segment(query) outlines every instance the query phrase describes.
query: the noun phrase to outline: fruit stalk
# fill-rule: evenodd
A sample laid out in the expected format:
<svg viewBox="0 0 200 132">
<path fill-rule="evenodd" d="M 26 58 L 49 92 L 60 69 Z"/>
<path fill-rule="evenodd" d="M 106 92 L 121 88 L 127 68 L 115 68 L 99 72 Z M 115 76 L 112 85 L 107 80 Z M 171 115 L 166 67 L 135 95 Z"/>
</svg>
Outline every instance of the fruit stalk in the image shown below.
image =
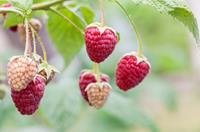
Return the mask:
<svg viewBox="0 0 200 132">
<path fill-rule="evenodd" d="M 31 24 L 30 25 L 30 26 L 33 32 L 41 47 L 42 48 L 43 56 L 44 61 L 47 62 L 47 55 L 46 51 L 45 46 L 41 38 L 38 34 L 36 30 L 35 32 L 35 30 Z"/>
<path fill-rule="evenodd" d="M 103 0 L 99 0 L 100 16 L 100 20 L 102 28 L 104 25 L 105 27 L 105 17 L 104 4 Z"/>
<path fill-rule="evenodd" d="M 93 65 L 93 70 L 97 77 L 98 78 L 96 78 L 98 83 L 102 82 L 101 81 L 100 78 L 100 71 L 99 64 L 94 62 Z"/>
<path fill-rule="evenodd" d="M 51 1 L 34 4 L 32 7 L 32 10 L 44 10 L 49 9 L 49 7 L 59 4 L 67 0 L 53 0 L 55 1 Z"/>
<path fill-rule="evenodd" d="M 37 52 L 36 43 L 34 30 L 31 26 L 30 30 L 31 29 L 32 38 L 33 44 L 33 48 L 34 46 L 33 51 L 35 55 Z"/>
<path fill-rule="evenodd" d="M 122 10 L 128 18 L 131 24 L 132 28 L 136 35 L 136 38 L 138 45 L 137 53 L 139 57 L 140 56 L 141 58 L 142 54 L 142 42 L 138 31 L 136 27 L 136 25 L 131 15 L 129 15 L 129 14 L 123 6 L 118 0 L 114 0 L 114 1 Z"/>
<path fill-rule="evenodd" d="M 31 39 L 30 40 L 29 27 L 28 20 L 26 17 L 25 22 L 25 27 L 26 37 L 26 41 L 24 55 L 27 56 L 31 56 L 32 52 Z"/>
</svg>

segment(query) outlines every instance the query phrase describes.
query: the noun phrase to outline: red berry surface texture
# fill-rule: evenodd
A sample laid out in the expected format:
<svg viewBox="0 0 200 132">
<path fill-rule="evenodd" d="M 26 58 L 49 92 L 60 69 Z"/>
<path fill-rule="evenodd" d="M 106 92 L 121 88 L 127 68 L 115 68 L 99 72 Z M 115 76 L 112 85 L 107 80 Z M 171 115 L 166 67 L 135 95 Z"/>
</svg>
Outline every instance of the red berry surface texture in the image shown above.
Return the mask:
<svg viewBox="0 0 200 132">
<path fill-rule="evenodd" d="M 150 70 L 150 64 L 144 56 L 139 56 L 134 52 L 127 54 L 121 58 L 119 62 L 118 63 L 116 70 L 115 76 L 115 80 L 117 85 L 121 90 L 126 91 L 130 89 L 135 87 L 136 86 L 146 77 Z"/>
<path fill-rule="evenodd" d="M 98 63 L 102 62 L 110 55 L 111 55 L 118 41 L 118 38 L 115 31 L 112 29 L 108 27 L 102 27 L 97 25 L 99 24 L 92 24 L 88 26 L 85 31 L 85 38 L 86 48 L 89 58 L 94 62 Z"/>
<path fill-rule="evenodd" d="M 82 97 L 89 103 L 88 96 L 87 97 L 87 92 L 85 90 L 88 85 L 92 83 L 96 83 L 97 81 L 96 76 L 97 75 L 92 72 L 93 71 L 86 70 L 85 70 L 81 72 L 79 79 L 79 85 Z M 109 82 L 109 77 L 105 74 L 101 74 L 101 82 Z"/>
<path fill-rule="evenodd" d="M 27 87 L 26 88 L 20 91 L 16 91 L 12 90 L 11 92 L 11 96 L 14 103 L 19 112 L 23 115 L 30 115 L 34 113 L 38 108 L 40 103 L 40 101 L 43 96 L 45 88 L 45 81 L 43 77 L 37 76 L 27 85 Z"/>
</svg>

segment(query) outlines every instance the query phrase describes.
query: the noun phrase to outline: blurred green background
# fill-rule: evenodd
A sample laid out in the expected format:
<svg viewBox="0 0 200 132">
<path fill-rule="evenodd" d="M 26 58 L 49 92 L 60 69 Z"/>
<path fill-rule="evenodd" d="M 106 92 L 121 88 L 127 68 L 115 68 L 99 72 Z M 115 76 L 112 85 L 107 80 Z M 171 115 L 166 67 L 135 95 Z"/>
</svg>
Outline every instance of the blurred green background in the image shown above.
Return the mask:
<svg viewBox="0 0 200 132">
<path fill-rule="evenodd" d="M 116 65 L 121 56 L 126 53 L 136 50 L 137 46 L 134 33 L 131 28 L 126 16 L 115 6 L 108 2 L 106 5 L 106 21 L 108 25 L 120 32 L 120 42 L 118 43 L 114 52 L 106 61 L 101 64 L 101 71 L 109 75 L 111 79 L 111 83 L 113 90 L 105 106 L 100 110 L 96 110 L 88 106 L 83 100 L 80 94 L 78 83 L 79 74 L 81 70 L 91 68 L 92 64 L 87 55 L 84 46 L 82 49 L 71 62 L 67 68 L 63 70 L 64 65 L 62 58 L 56 51 L 46 33 L 45 28 L 41 31 L 41 35 L 47 45 L 49 59 L 50 63 L 58 67 L 62 72 L 58 74 L 55 80 L 46 87 L 44 96 L 39 109 L 33 116 L 21 116 L 16 110 L 11 99 L 9 89 L 5 84 L 1 84 L 0 87 L 7 89 L 6 97 L 0 103 L 0 131 L 3 132 L 85 132 L 181 132 L 200 132 L 200 110 L 199 97 L 200 93 L 199 86 L 199 71 L 197 71 L 198 64 L 194 63 L 199 59 L 195 58 L 194 52 L 197 52 L 190 35 L 182 24 L 169 16 L 161 14 L 152 8 L 147 6 L 131 6 L 131 10 L 144 44 L 143 49 L 145 55 L 151 63 L 152 67 L 151 74 L 137 87 L 125 93 L 118 89 L 114 82 L 114 74 Z M 18 44 L 18 35 L 9 31 L 0 26 L 0 43 L 1 47 L 0 52 L 0 78 L 4 80 L 6 72 L 6 64 L 11 56 L 21 54 L 23 49 L 23 44 Z M 93 9 L 97 9 L 95 3 Z"/>
</svg>

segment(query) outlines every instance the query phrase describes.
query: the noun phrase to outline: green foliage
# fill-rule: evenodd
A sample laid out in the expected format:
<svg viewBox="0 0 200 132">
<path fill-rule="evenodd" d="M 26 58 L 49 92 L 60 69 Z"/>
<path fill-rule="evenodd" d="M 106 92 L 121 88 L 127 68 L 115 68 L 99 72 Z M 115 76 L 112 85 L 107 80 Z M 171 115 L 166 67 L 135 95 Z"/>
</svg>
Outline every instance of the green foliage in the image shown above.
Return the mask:
<svg viewBox="0 0 200 132">
<path fill-rule="evenodd" d="M 32 5 L 33 1 L 31 0 L 9 0 L 12 5 L 26 11 L 31 10 Z"/>
<path fill-rule="evenodd" d="M 4 25 L 2 25 L 6 28 L 8 28 L 12 26 L 16 26 L 18 24 L 23 23 L 23 18 L 16 14 L 12 13 L 8 13 L 6 18 L 4 22 Z"/>
<path fill-rule="evenodd" d="M 137 4 L 145 4 L 149 5 L 153 7 L 157 10 L 162 13 L 168 14 L 172 16 L 184 24 L 193 35 L 198 43 L 199 43 L 199 32 L 197 24 L 196 19 L 189 8 L 187 6 L 186 2 L 183 0 L 133 0 L 131 1 Z"/>
<path fill-rule="evenodd" d="M 83 36 L 81 32 L 80 34 L 80 31 L 61 17 L 54 13 L 51 12 L 47 15 L 49 15 L 48 23 L 47 28 L 48 28 L 48 32 L 56 47 L 61 54 L 64 58 L 65 63 L 68 64 L 70 60 L 74 57 L 81 48 L 83 45 Z M 68 8 L 64 8 L 59 10 L 60 12 L 74 22 L 80 29 L 84 30 L 84 26 L 82 21 L 79 16 L 78 16 Z M 87 22 L 91 22 L 93 18 L 94 15 L 93 14 L 88 7 L 86 11 L 86 6 L 85 9 L 82 9 L 82 15 L 85 16 L 84 19 Z"/>
<path fill-rule="evenodd" d="M 102 71 L 110 74 L 113 88 L 113 91 L 107 103 L 103 109 L 98 111 L 86 108 L 86 104 L 83 105 L 82 99 L 77 85 L 78 79 L 78 72 L 81 70 L 91 66 L 85 52 L 79 55 L 79 59 L 76 65 L 79 69 L 72 66 L 76 72 L 74 73 L 68 73 L 72 70 L 66 69 L 66 73 L 60 76 L 61 79 L 57 82 L 51 83 L 45 90 L 45 94 L 40 109 L 33 117 L 27 118 L 18 115 L 8 96 L 1 104 L 0 111 L 0 125 L 2 126 L 11 125 L 15 131 L 15 129 L 23 126 L 27 127 L 35 125 L 40 125 L 60 132 L 69 131 L 76 132 L 81 130 L 84 132 L 129 132 L 138 127 L 143 127 L 153 132 L 159 131 L 153 119 L 145 113 L 145 109 L 141 108 L 139 100 L 146 95 L 159 101 L 170 110 L 174 110 L 177 105 L 177 101 L 175 92 L 170 84 L 166 81 L 164 77 L 160 75 L 160 72 L 179 71 L 183 69 L 187 69 L 188 60 L 184 58 L 188 55 L 186 33 L 178 23 L 170 22 L 172 19 L 167 15 L 160 15 L 157 11 L 165 14 L 169 14 L 185 24 L 187 28 L 191 31 L 197 40 L 199 36 L 196 21 L 190 10 L 186 6 L 183 0 L 179 0 L 119 0 L 128 12 L 134 19 L 143 39 L 146 43 L 144 47 L 149 59 L 152 63 L 152 67 L 156 74 L 148 77 L 142 85 L 132 91 L 125 93 L 120 92 L 115 86 L 114 81 L 114 72 L 117 61 L 124 53 L 122 48 L 132 49 L 133 41 L 129 42 L 126 39 L 123 44 L 117 45 L 116 49 L 112 56 L 101 65 Z M 69 64 L 73 57 L 77 54 L 84 44 L 82 33 L 65 19 L 54 12 L 49 11 L 41 15 L 48 15 L 47 24 L 48 33 L 55 46 L 60 54 L 64 59 L 65 65 Z M 65 7 L 59 5 L 54 7 L 64 16 L 75 23 L 81 30 L 84 30 L 85 26 L 93 22 L 94 16 L 94 12 L 88 7 L 91 5 L 82 5 L 78 2 L 71 5 L 66 4 Z M 12 0 L 13 5 L 23 10 L 27 10 L 31 8 L 32 4 L 32 0 Z M 17 15 L 9 13 L 3 26 L 8 27 L 22 22 Z M 122 42 L 125 36 L 132 33 L 127 31 L 127 29 L 124 29 L 126 34 L 122 34 Z M 37 3 L 48 0 L 33 0 L 33 3 Z M 153 6 L 156 10 L 148 9 L 147 5 Z M 113 16 L 117 16 L 120 14 L 111 12 Z M 111 20 L 112 25 L 116 25 L 115 21 Z M 122 16 L 117 22 L 124 20 Z M 169 47 L 173 49 L 173 50 L 168 51 Z M 127 43 L 131 43 L 131 45 L 124 45 Z M 84 2 L 89 2 L 89 0 L 85 0 Z M 69 75 L 75 76 L 75 79 Z M 55 63 L 58 63 L 57 59 Z"/>
</svg>

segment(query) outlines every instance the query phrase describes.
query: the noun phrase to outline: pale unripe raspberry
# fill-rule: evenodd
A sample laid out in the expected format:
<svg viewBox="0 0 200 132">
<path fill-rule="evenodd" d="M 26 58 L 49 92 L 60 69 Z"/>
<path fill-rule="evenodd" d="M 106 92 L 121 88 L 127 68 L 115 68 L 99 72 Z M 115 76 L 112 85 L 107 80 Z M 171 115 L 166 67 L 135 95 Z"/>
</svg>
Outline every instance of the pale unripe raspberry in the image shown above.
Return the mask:
<svg viewBox="0 0 200 132">
<path fill-rule="evenodd" d="M 89 70 L 83 70 L 80 75 L 79 80 L 79 86 L 81 93 L 82 97 L 89 103 L 88 96 L 87 97 L 87 92 L 85 90 L 87 86 L 91 83 L 96 83 L 97 81 L 97 77 L 96 79 L 97 75 L 95 73 Z M 102 73 L 100 74 L 101 82 L 109 82 L 109 80 L 110 80 L 108 75 Z"/>
<path fill-rule="evenodd" d="M 7 72 L 8 82 L 11 88 L 16 91 L 22 91 L 20 90 L 25 89 L 28 84 L 32 81 L 36 74 L 37 70 L 37 63 L 32 59 L 28 57 L 24 56 L 15 56 L 11 58 L 7 66 Z"/>
<path fill-rule="evenodd" d="M 88 97 L 89 103 L 90 101 L 91 106 L 93 106 L 98 109 L 102 107 L 103 107 L 103 106 L 107 100 L 107 99 L 112 88 L 108 83 L 92 83 L 88 85 L 86 89 L 86 90 Z"/>
</svg>

